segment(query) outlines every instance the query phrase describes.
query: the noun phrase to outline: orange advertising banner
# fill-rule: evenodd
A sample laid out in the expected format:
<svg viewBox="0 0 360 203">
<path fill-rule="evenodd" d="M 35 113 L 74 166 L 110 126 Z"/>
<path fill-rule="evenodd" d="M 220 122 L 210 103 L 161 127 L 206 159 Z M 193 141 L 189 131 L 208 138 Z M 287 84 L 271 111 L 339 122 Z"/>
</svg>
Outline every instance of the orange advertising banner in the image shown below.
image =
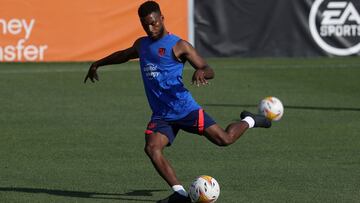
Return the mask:
<svg viewBox="0 0 360 203">
<path fill-rule="evenodd" d="M 0 62 L 19 62 L 34 61 L 38 62 L 63 61 L 92 61 L 103 57 L 115 51 L 127 48 L 132 45 L 138 37 L 146 35 L 142 28 L 137 15 L 137 8 L 146 0 L 66 0 L 58 1 L 50 0 L 46 1 L 42 0 L 0 0 Z M 156 0 L 160 5 L 163 14 L 165 18 L 165 25 L 169 31 L 177 35 L 186 40 L 188 39 L 188 29 L 187 0 Z"/>
</svg>

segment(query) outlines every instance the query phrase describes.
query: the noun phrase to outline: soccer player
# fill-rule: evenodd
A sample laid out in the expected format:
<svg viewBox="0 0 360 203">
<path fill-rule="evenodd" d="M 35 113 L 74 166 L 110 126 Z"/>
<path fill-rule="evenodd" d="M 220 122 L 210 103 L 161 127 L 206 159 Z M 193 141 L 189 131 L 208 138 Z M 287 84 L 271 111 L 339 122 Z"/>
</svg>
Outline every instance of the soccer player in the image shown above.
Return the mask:
<svg viewBox="0 0 360 203">
<path fill-rule="evenodd" d="M 161 12 L 159 5 L 154 1 L 147 1 L 139 7 L 138 12 L 141 24 L 147 36 L 138 38 L 131 47 L 113 53 L 106 57 L 92 63 L 86 76 L 84 82 L 89 79 L 93 82 L 98 79 L 97 70 L 100 66 L 123 63 L 133 59 L 139 58 L 142 77 L 147 98 L 152 111 L 152 115 L 145 131 L 145 151 L 158 173 L 168 184 L 174 191 L 174 193 L 162 200 L 157 201 L 160 203 L 170 202 L 171 203 L 180 202 L 182 203 L 191 202 L 188 194 L 177 178 L 174 170 L 163 154 L 164 148 L 172 144 L 177 134 L 180 129 L 188 132 L 205 136 L 209 140 L 213 143 L 219 146 L 226 146 L 235 142 L 247 129 L 255 127 L 263 127 L 268 128 L 272 125 L 270 120 L 261 115 L 255 115 L 244 110 L 240 115 L 241 121 L 232 123 L 227 126 L 225 130 L 220 127 L 200 106 L 193 98 L 190 93 L 184 86 L 182 79 L 182 74 L 185 62 L 187 61 L 192 65 L 195 70 L 193 74 L 192 81 L 196 86 L 206 85 L 209 79 L 214 79 L 214 71 L 197 52 L 192 45 L 167 31 L 164 25 L 164 17 Z"/>
</svg>

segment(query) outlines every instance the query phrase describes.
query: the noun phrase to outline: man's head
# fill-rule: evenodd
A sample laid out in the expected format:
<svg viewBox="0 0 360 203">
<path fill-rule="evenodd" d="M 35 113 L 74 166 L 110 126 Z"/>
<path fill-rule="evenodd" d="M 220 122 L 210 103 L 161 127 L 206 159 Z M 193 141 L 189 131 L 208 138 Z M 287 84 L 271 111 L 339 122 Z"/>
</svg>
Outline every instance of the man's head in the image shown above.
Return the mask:
<svg viewBox="0 0 360 203">
<path fill-rule="evenodd" d="M 154 1 L 147 1 L 141 5 L 138 10 L 138 14 L 143 28 L 149 37 L 155 40 L 161 38 L 166 32 L 163 21 L 164 21 L 164 18 L 161 12 L 159 5 Z"/>
</svg>

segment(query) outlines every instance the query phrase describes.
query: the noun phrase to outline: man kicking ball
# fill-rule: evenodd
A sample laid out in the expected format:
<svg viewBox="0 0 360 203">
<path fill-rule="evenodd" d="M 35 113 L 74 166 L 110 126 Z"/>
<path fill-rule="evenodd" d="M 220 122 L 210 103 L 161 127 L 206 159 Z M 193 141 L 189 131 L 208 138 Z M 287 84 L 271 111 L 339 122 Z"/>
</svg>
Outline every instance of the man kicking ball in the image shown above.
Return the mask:
<svg viewBox="0 0 360 203">
<path fill-rule="evenodd" d="M 227 126 L 225 130 L 218 125 L 201 107 L 194 99 L 190 93 L 184 86 L 182 79 L 182 75 L 185 62 L 189 62 L 195 70 L 191 81 L 197 86 L 206 85 L 209 79 L 214 79 L 214 71 L 197 52 L 192 45 L 167 31 L 164 24 L 164 17 L 161 12 L 159 5 L 154 1 L 147 1 L 139 7 L 138 12 L 141 24 L 147 35 L 148 36 L 138 38 L 131 47 L 114 53 L 93 63 L 90 67 L 84 82 L 89 79 L 93 82 L 99 79 L 97 73 L 97 69 L 101 66 L 124 63 L 132 59 L 139 58 L 142 77 L 147 98 L 152 111 L 152 115 L 145 131 L 145 151 L 157 171 L 160 175 L 168 184 L 173 189 L 174 193 L 162 200 L 157 201 L 160 203 L 182 203 L 191 202 L 189 197 L 186 191 L 176 176 L 175 171 L 163 154 L 164 148 L 172 144 L 177 134 L 180 129 L 195 134 L 203 135 L 213 143 L 219 146 L 226 146 L 235 142 L 247 129 L 255 127 L 261 127 L 268 128 L 272 125 L 270 120 L 261 115 L 255 115 L 244 110 L 240 115 L 241 121 L 232 123 Z"/>
</svg>

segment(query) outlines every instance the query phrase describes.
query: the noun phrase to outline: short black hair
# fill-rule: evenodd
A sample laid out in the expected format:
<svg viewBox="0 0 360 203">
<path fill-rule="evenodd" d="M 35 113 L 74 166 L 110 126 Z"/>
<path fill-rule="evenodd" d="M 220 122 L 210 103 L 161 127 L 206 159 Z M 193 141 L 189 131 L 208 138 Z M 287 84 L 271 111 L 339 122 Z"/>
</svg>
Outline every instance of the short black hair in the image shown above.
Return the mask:
<svg viewBox="0 0 360 203">
<path fill-rule="evenodd" d="M 155 12 L 161 14 L 160 7 L 158 3 L 154 1 L 147 1 L 140 5 L 140 6 L 138 10 L 138 14 L 140 18 L 144 18 L 145 17 L 153 12 Z"/>
</svg>

